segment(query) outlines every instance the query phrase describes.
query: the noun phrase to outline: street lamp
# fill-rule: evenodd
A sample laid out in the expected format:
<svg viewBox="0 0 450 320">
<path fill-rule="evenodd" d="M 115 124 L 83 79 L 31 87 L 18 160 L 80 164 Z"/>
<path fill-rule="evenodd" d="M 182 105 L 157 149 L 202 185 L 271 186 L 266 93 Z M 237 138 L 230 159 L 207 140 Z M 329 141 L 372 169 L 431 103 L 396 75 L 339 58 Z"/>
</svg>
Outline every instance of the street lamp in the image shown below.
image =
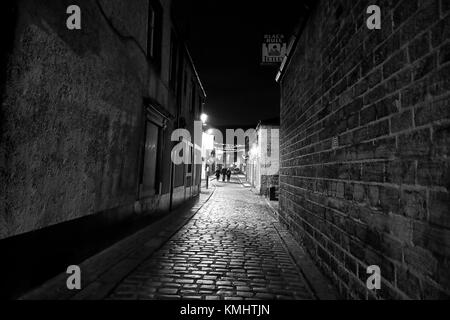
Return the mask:
<svg viewBox="0 0 450 320">
<path fill-rule="evenodd" d="M 206 156 L 205 159 L 205 167 L 206 185 L 206 189 L 208 189 L 209 179 L 209 170 L 208 172 L 209 165 L 206 160 Z M 200 119 L 204 127 L 205 126 L 208 118 L 208 115 L 204 113 L 203 112 L 200 116 Z M 208 135 L 205 133 L 203 133 L 202 140 L 202 145 L 203 149 L 205 145 L 205 134 Z"/>
<path fill-rule="evenodd" d="M 203 125 L 205 125 L 207 121 L 208 117 L 208 115 L 204 113 L 202 113 L 200 117 L 201 122 L 202 120 Z"/>
</svg>

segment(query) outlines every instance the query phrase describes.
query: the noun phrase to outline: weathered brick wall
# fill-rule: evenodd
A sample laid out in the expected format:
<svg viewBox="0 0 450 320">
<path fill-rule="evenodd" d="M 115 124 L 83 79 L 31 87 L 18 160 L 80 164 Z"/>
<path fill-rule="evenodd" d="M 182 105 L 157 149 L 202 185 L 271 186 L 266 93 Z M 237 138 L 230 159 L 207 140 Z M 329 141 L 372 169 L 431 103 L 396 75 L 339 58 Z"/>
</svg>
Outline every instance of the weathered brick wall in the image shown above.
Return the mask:
<svg viewBox="0 0 450 320">
<path fill-rule="evenodd" d="M 292 59 L 281 81 L 282 95 L 280 140 L 280 213 L 283 220 L 337 285 L 345 298 L 448 298 L 450 294 L 450 161 L 448 157 L 450 153 L 450 0 L 320 1 L 312 11 L 293 54 Z M 375 293 L 366 289 L 367 265 L 380 265 L 382 277 L 382 289 Z M 366 26 L 366 7 L 378 3 L 382 12 L 382 30 L 369 30 Z M 333 146 L 333 137 L 337 137 L 339 145 Z"/>
</svg>

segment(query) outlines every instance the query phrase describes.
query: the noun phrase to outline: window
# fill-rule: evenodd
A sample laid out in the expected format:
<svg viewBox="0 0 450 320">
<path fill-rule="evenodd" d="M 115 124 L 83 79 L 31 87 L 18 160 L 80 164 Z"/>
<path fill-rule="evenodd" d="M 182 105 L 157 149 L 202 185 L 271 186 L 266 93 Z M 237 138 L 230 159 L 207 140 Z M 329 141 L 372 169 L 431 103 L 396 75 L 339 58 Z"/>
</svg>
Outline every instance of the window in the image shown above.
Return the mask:
<svg viewBox="0 0 450 320">
<path fill-rule="evenodd" d="M 148 37 L 147 54 L 151 57 L 155 56 L 154 55 L 155 35 L 155 18 L 156 14 L 155 9 L 154 9 L 152 4 L 150 2 L 149 6 L 148 25 Z"/>
<path fill-rule="evenodd" d="M 139 198 L 145 198 L 156 194 L 160 194 L 162 189 L 161 171 L 162 161 L 162 151 L 164 148 L 164 129 L 169 118 L 158 110 L 161 108 L 149 98 L 145 100 L 144 112 L 145 114 L 145 121 L 141 138 L 140 166 L 139 193 Z"/>
<path fill-rule="evenodd" d="M 159 127 L 153 123 L 147 120 L 146 127 L 146 139 L 145 143 L 144 164 L 143 187 L 148 193 L 152 194 L 156 194 L 157 189 L 156 182 L 157 182 L 156 177 L 158 161 L 158 153 L 159 131 Z"/>
<path fill-rule="evenodd" d="M 155 66 L 159 68 L 160 64 L 161 54 L 162 25 L 162 8 L 158 0 L 150 0 L 149 3 L 148 17 L 147 38 L 147 55 L 149 59 L 152 59 L 155 64 Z"/>
</svg>

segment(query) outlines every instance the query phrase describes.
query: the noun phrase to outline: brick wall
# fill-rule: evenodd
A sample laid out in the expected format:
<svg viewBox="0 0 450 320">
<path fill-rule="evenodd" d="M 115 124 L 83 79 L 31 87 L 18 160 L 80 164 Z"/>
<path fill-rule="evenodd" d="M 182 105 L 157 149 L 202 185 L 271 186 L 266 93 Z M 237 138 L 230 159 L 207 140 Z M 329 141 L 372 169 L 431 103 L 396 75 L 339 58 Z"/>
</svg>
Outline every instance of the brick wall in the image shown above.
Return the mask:
<svg viewBox="0 0 450 320">
<path fill-rule="evenodd" d="M 450 144 L 450 0 L 330 1 L 319 2 L 312 10 L 280 82 L 282 95 L 280 139 L 280 217 L 307 249 L 324 271 L 334 280 L 344 298 L 434 299 L 450 297 Z M 382 278 L 382 290 L 370 291 L 366 289 L 367 265 L 380 265 Z M 382 11 L 382 30 L 368 30 L 366 8 L 377 3 Z"/>
</svg>

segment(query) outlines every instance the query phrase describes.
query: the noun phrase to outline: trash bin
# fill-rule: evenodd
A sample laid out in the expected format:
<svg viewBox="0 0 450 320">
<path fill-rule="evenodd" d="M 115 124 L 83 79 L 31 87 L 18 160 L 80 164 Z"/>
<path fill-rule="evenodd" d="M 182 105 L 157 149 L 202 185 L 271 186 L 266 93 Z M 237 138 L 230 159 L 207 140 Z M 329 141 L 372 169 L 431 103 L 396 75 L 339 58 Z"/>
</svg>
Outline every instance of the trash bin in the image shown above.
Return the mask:
<svg viewBox="0 0 450 320">
<path fill-rule="evenodd" d="M 276 193 L 276 187 L 273 186 L 269 188 L 269 198 L 271 201 L 276 200 L 277 200 Z"/>
</svg>

